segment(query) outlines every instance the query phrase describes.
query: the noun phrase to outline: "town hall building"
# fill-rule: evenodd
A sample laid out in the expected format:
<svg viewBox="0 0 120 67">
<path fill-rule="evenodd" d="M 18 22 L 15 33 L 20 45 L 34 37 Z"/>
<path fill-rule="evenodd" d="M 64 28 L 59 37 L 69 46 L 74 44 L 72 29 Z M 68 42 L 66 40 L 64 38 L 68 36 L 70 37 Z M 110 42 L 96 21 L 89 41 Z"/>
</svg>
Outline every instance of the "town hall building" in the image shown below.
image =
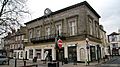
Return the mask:
<svg viewBox="0 0 120 67">
<path fill-rule="evenodd" d="M 62 61 L 62 59 L 67 59 L 68 62 L 75 62 L 72 60 L 76 59 L 77 62 L 84 62 L 85 60 L 90 61 L 94 61 L 103 58 L 103 57 L 105 54 L 104 50 L 106 46 L 106 31 L 104 31 L 103 26 L 99 24 L 99 21 L 100 15 L 85 1 L 82 2 L 68 7 L 67 7 L 54 12 L 52 12 L 48 7 L 45 11 L 45 15 L 25 23 L 27 28 L 28 34 L 28 42 L 25 46 L 26 56 L 26 58 L 31 60 L 35 57 L 37 57 L 39 61 L 40 60 L 49 60 L 51 57 L 52 61 L 56 61 L 57 60 Z M 56 44 L 55 40 L 58 35 L 62 42 L 62 48 L 59 49 L 59 50 L 55 48 Z"/>
</svg>

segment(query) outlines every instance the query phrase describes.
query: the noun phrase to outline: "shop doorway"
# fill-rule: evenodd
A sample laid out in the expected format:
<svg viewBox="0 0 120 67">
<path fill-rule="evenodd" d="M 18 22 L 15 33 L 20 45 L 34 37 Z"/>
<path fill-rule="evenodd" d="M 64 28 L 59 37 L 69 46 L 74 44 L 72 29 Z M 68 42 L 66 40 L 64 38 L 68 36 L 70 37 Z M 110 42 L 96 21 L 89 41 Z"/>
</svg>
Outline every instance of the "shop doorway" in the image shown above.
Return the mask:
<svg viewBox="0 0 120 67">
<path fill-rule="evenodd" d="M 45 49 L 44 52 L 44 54 L 47 54 L 44 56 L 46 61 L 52 61 L 52 49 Z"/>
<path fill-rule="evenodd" d="M 40 59 L 41 59 L 41 49 L 35 49 L 36 55 L 37 58 Z"/>
<path fill-rule="evenodd" d="M 98 44 L 97 46 L 97 60 L 100 60 L 101 58 L 101 48 Z"/>
<path fill-rule="evenodd" d="M 27 59 L 27 51 L 25 51 L 25 59 Z"/>
<path fill-rule="evenodd" d="M 77 62 L 77 55 L 76 50 L 76 46 L 72 46 L 68 47 L 68 62 L 71 63 L 75 61 L 76 60 Z"/>
<path fill-rule="evenodd" d="M 56 50 L 56 59 L 57 61 L 61 61 L 64 60 L 64 47 L 60 48 L 62 49 Z"/>
<path fill-rule="evenodd" d="M 95 61 L 96 59 L 96 57 L 95 46 L 90 46 L 90 53 L 91 61 Z"/>
</svg>

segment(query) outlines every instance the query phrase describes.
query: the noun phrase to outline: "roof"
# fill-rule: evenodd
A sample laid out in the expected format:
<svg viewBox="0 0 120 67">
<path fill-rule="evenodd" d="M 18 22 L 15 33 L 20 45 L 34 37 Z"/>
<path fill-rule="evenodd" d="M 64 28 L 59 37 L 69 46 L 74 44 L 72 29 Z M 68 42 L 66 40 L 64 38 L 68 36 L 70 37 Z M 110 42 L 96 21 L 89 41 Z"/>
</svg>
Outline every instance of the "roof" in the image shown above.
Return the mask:
<svg viewBox="0 0 120 67">
<path fill-rule="evenodd" d="M 83 5 L 86 5 L 99 19 L 100 17 L 100 15 L 89 5 L 87 1 L 83 1 L 83 2 L 70 6 L 57 11 L 53 12 L 48 15 L 47 16 L 48 17 L 52 15 L 53 15 L 63 12 L 67 10 L 69 10 L 76 7 Z M 41 19 L 44 18 L 46 18 L 46 16 L 42 16 L 41 17 L 34 19 L 24 24 L 28 24 Z"/>
<path fill-rule="evenodd" d="M 119 35 L 119 33 L 114 32 L 110 34 L 107 36 L 115 35 Z"/>
</svg>

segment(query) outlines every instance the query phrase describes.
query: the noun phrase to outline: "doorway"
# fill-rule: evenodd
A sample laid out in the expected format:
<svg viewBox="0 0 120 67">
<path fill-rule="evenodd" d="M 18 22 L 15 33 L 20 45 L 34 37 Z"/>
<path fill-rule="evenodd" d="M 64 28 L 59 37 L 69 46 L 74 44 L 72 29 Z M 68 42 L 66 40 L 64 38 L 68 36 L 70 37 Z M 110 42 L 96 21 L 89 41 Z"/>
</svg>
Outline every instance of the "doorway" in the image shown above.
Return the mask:
<svg viewBox="0 0 120 67">
<path fill-rule="evenodd" d="M 90 46 L 90 53 L 91 61 L 95 61 L 96 59 L 96 57 L 95 46 Z"/>
<path fill-rule="evenodd" d="M 80 61 L 85 61 L 85 56 L 86 58 L 85 54 L 85 50 L 86 49 L 82 48 L 80 50 Z"/>
<path fill-rule="evenodd" d="M 76 46 L 72 46 L 68 47 L 68 62 L 71 63 L 75 61 L 73 60 L 77 60 L 77 55 L 76 50 Z"/>
<path fill-rule="evenodd" d="M 52 61 L 52 49 L 45 49 L 44 52 L 45 55 L 46 53 L 45 60 L 48 61 Z"/>
<path fill-rule="evenodd" d="M 60 48 L 62 49 L 56 50 L 56 60 L 58 61 L 62 61 L 64 58 L 64 47 Z"/>
<path fill-rule="evenodd" d="M 27 59 L 27 50 L 25 53 L 25 59 Z"/>
</svg>

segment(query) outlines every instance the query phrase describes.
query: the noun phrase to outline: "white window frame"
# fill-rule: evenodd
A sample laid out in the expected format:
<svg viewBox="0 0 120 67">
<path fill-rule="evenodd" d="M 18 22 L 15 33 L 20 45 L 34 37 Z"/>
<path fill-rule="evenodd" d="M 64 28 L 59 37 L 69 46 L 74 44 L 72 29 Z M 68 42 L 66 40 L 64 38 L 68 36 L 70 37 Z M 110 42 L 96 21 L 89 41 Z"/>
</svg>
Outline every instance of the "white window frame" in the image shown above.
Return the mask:
<svg viewBox="0 0 120 67">
<path fill-rule="evenodd" d="M 40 29 L 36 29 L 36 37 L 40 37 L 41 33 Z"/>
<path fill-rule="evenodd" d="M 29 31 L 29 43 L 30 41 L 30 40 L 33 36 L 32 31 Z"/>
<path fill-rule="evenodd" d="M 56 24 L 56 31 L 57 35 L 59 30 L 59 36 L 62 32 L 62 24 Z"/>
<path fill-rule="evenodd" d="M 89 16 L 88 21 L 90 25 L 89 24 L 90 28 L 90 35 L 94 34 L 93 33 L 93 29 L 92 27 L 93 25 L 92 24 L 93 22 L 91 18 Z M 97 35 L 98 35 L 98 34 L 97 33 Z"/>
<path fill-rule="evenodd" d="M 46 34 L 45 32 L 46 36 L 48 36 L 50 35 L 50 27 L 49 26 L 45 28 Z"/>
<path fill-rule="evenodd" d="M 24 40 L 24 35 L 20 35 L 22 36 L 22 40 Z"/>
<path fill-rule="evenodd" d="M 69 24 L 70 36 L 76 35 L 75 34 L 75 32 L 77 32 L 76 28 L 77 30 L 76 25 L 76 20 L 72 20 L 74 21 L 70 21 Z"/>
</svg>

